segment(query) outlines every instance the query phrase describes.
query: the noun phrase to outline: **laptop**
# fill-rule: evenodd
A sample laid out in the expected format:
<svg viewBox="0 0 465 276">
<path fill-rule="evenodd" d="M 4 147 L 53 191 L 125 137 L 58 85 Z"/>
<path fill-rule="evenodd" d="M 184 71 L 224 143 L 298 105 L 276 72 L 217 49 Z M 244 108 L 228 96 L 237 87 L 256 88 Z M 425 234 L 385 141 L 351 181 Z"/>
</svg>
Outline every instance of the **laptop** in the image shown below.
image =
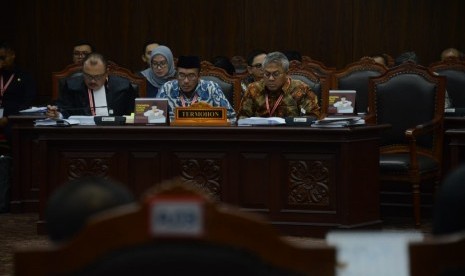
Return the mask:
<svg viewBox="0 0 465 276">
<path fill-rule="evenodd" d="M 356 97 L 356 90 L 329 90 L 329 101 L 327 113 L 330 114 L 354 114 L 354 110 Z"/>
</svg>

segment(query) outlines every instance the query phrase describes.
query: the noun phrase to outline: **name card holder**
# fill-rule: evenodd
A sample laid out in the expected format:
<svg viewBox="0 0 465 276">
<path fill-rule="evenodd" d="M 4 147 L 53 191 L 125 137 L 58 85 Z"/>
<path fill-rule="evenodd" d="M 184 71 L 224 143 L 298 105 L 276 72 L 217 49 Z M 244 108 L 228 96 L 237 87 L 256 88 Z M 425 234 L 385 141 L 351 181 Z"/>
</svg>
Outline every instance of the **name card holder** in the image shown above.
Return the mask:
<svg viewBox="0 0 465 276">
<path fill-rule="evenodd" d="M 226 108 L 222 107 L 208 107 L 204 108 L 194 107 L 177 107 L 174 112 L 175 116 L 174 122 L 171 122 L 171 125 L 178 126 L 228 126 L 229 124 L 227 120 L 227 112 Z"/>
<path fill-rule="evenodd" d="M 197 237 L 203 235 L 205 231 L 204 212 L 204 205 L 201 199 L 197 197 L 186 197 L 180 196 L 178 197 L 159 197 L 150 203 L 149 225 L 150 229 L 150 233 L 154 236 L 167 236 L 190 237 Z"/>
</svg>

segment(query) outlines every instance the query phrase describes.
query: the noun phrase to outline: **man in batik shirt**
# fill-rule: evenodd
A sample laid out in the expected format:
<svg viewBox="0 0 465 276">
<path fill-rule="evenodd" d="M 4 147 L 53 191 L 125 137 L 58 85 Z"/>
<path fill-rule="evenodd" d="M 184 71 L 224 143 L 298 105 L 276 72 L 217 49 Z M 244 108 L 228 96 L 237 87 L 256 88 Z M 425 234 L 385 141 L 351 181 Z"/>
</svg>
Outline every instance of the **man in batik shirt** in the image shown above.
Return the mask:
<svg viewBox="0 0 465 276">
<path fill-rule="evenodd" d="M 216 82 L 204 80 L 200 79 L 200 59 L 196 56 L 181 56 L 178 58 L 176 79 L 165 83 L 161 88 L 158 97 L 168 99 L 170 117 L 174 117 L 174 109 L 177 107 L 187 107 L 199 102 L 204 102 L 214 107 L 225 107 L 227 111 L 227 116 L 229 119 L 233 119 L 237 116 L 234 110 L 219 86 Z"/>
<path fill-rule="evenodd" d="M 303 82 L 299 80 L 293 80 L 288 76 L 289 62 L 285 55 L 279 52 L 274 52 L 267 55 L 263 63 L 264 76 L 262 80 L 249 85 L 247 90 L 241 101 L 241 106 L 238 112 L 239 118 L 252 117 L 286 117 L 309 116 L 320 117 L 320 110 L 317 97 L 309 87 Z"/>
</svg>

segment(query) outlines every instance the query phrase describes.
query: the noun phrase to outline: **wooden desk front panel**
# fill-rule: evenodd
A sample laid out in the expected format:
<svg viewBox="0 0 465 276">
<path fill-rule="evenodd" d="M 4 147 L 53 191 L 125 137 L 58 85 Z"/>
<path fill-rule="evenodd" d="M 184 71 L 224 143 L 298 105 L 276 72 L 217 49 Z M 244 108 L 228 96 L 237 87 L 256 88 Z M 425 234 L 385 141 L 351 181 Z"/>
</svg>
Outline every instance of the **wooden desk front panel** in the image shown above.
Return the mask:
<svg viewBox="0 0 465 276">
<path fill-rule="evenodd" d="M 381 127 L 369 127 L 351 130 L 325 130 L 286 128 L 241 128 L 229 127 L 207 128 L 145 127 L 74 127 L 70 128 L 36 128 L 42 158 L 39 163 L 40 181 L 40 218 L 43 218 L 44 203 L 55 189 L 66 181 L 88 174 L 112 177 L 127 185 L 138 196 L 149 188 L 165 179 L 180 176 L 187 183 L 200 186 L 218 200 L 239 206 L 247 210 L 263 214 L 273 223 L 290 233 L 308 234 L 315 228 L 327 227 L 334 228 L 351 228 L 379 223 L 378 148 L 378 137 Z"/>
</svg>

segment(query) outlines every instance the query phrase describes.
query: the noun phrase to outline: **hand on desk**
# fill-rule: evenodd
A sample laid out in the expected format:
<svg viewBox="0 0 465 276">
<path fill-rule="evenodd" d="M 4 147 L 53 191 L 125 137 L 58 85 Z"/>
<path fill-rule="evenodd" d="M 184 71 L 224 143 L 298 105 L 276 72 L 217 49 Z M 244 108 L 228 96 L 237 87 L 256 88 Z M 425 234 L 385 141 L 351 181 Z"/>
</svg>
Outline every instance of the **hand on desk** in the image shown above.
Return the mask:
<svg viewBox="0 0 465 276">
<path fill-rule="evenodd" d="M 58 108 L 57 106 L 49 105 L 47 107 L 46 116 L 50 118 L 59 118 L 60 116 L 60 111 L 59 113 Z"/>
</svg>

